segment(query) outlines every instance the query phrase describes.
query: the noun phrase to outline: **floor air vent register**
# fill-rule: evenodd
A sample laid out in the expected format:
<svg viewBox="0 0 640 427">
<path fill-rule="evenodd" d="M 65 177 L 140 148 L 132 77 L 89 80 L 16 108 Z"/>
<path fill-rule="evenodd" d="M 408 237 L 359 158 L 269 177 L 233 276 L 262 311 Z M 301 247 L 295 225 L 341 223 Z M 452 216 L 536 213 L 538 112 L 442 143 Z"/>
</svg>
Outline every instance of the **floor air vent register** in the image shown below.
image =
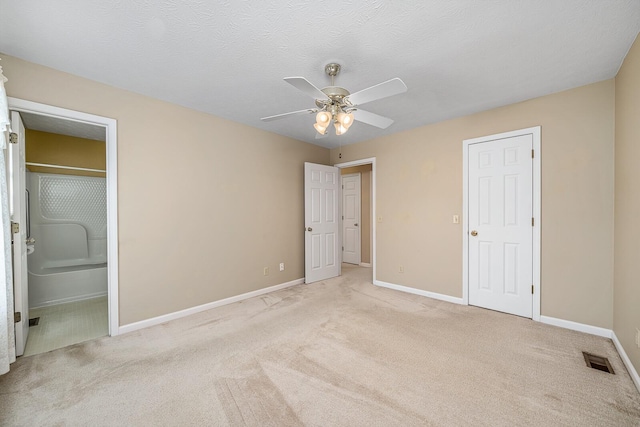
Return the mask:
<svg viewBox="0 0 640 427">
<path fill-rule="evenodd" d="M 585 352 L 583 352 L 584 359 L 588 367 L 602 371 L 612 374 L 616 374 L 615 373 L 609 362 L 607 358 L 595 355 Z"/>
</svg>

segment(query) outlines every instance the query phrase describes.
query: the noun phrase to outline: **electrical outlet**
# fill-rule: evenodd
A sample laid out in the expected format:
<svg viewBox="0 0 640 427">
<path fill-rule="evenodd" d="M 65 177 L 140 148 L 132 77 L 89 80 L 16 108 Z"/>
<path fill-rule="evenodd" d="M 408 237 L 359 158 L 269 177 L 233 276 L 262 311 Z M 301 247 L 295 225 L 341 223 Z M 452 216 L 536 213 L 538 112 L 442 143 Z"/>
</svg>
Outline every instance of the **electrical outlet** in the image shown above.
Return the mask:
<svg viewBox="0 0 640 427">
<path fill-rule="evenodd" d="M 264 276 L 268 276 L 269 274 L 269 267 L 264 267 L 263 274 Z"/>
<path fill-rule="evenodd" d="M 635 341 L 638 348 L 640 348 L 640 329 L 636 328 Z"/>
<path fill-rule="evenodd" d="M 404 273 L 404 268 L 401 264 L 401 266 L 399 266 L 399 273 Z"/>
<path fill-rule="evenodd" d="M 283 262 L 279 264 L 279 271 L 283 271 L 285 270 L 285 266 L 284 262 Z"/>
</svg>

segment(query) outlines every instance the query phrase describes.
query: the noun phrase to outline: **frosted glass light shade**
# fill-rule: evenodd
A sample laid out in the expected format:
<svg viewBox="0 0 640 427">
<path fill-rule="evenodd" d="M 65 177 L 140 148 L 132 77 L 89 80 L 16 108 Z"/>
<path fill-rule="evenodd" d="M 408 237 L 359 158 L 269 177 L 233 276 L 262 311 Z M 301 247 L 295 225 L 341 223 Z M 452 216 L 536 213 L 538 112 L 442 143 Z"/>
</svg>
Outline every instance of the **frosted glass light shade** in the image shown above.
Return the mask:
<svg viewBox="0 0 640 427">
<path fill-rule="evenodd" d="M 335 123 L 336 135 L 341 135 L 347 132 L 347 128 L 343 126 L 340 122 L 336 121 Z"/>
<path fill-rule="evenodd" d="M 322 135 L 324 135 L 326 132 L 326 126 L 323 126 L 315 122 L 314 127 L 317 131 L 319 133 Z"/>
<path fill-rule="evenodd" d="M 352 113 L 346 113 L 342 112 L 337 115 L 337 121 L 341 123 L 344 128 L 348 129 L 352 124 L 354 120 L 354 117 Z"/>
<path fill-rule="evenodd" d="M 316 119 L 316 123 L 321 126 L 325 128 L 329 125 L 332 117 L 330 113 L 325 111 L 321 111 L 317 114 Z"/>
</svg>

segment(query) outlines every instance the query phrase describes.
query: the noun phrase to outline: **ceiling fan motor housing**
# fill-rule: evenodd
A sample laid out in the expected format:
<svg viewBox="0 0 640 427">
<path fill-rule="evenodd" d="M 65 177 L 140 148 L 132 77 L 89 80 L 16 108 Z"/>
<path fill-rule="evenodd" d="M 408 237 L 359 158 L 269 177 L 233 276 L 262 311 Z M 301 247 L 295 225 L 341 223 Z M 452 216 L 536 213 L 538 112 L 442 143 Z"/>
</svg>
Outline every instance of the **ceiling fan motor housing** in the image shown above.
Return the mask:
<svg viewBox="0 0 640 427">
<path fill-rule="evenodd" d="M 336 86 L 328 86 L 320 90 L 326 94 L 329 100 L 323 99 L 316 99 L 316 104 L 320 109 L 329 104 L 343 105 L 343 99 L 351 93 L 344 88 Z"/>
</svg>

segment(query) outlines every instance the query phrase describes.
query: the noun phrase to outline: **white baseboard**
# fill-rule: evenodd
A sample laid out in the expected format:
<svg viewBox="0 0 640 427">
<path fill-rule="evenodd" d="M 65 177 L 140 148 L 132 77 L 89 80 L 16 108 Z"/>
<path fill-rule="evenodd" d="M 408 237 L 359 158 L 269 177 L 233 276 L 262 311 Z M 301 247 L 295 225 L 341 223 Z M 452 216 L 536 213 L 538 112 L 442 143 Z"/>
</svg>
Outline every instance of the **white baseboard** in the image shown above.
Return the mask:
<svg viewBox="0 0 640 427">
<path fill-rule="evenodd" d="M 395 284 L 377 280 L 372 281 L 375 285 L 404 292 L 424 296 L 430 298 L 444 301 L 456 304 L 463 304 L 463 299 L 461 298 L 451 296 L 418 289 Z"/>
<path fill-rule="evenodd" d="M 233 303 L 296 285 L 305 283 L 303 278 L 258 290 L 223 299 L 171 313 L 144 320 L 125 325 L 119 327 L 118 334 L 122 334 L 146 328 L 184 317 L 214 308 Z"/>
<path fill-rule="evenodd" d="M 612 340 L 617 351 L 631 377 L 632 381 L 640 393 L 640 376 L 628 357 L 624 349 L 613 330 L 579 323 L 561 319 L 541 315 L 540 322 L 543 323 L 590 334 L 607 338 Z"/>
<path fill-rule="evenodd" d="M 611 338 L 613 332 L 609 329 L 588 325 L 566 320 L 556 318 L 542 315 L 539 322 L 547 324 L 590 334 L 607 338 Z"/>
<path fill-rule="evenodd" d="M 611 338 L 621 358 L 635 385 L 640 393 L 640 377 L 637 371 L 631 362 L 623 347 L 615 334 L 612 330 L 611 334 Z"/>
<path fill-rule="evenodd" d="M 363 263 L 362 261 L 359 265 L 362 267 L 371 267 L 371 263 Z"/>
</svg>

